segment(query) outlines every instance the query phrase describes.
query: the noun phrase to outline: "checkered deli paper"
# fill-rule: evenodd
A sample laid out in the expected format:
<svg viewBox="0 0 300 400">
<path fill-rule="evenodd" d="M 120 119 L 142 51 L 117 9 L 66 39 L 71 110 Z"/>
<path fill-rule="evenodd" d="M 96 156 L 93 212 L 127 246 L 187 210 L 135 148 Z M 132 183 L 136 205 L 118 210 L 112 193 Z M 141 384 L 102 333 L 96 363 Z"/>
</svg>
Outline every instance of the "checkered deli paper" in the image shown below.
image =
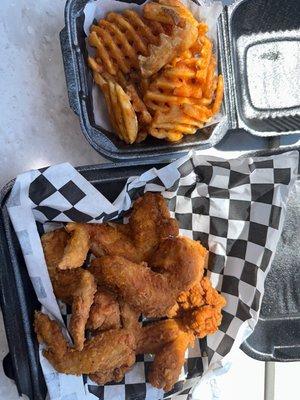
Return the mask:
<svg viewBox="0 0 300 400">
<path fill-rule="evenodd" d="M 147 371 L 152 360 L 150 355 L 138 356 L 136 364 L 121 383 L 98 386 L 86 377 L 79 377 L 57 373 L 40 352 L 40 359 L 51 400 L 72 400 L 91 399 L 114 400 L 151 400 L 180 395 L 181 399 L 191 398 L 201 376 L 212 376 L 227 368 L 232 353 L 253 330 L 257 321 L 266 277 L 281 233 L 288 197 L 296 178 L 298 166 L 298 151 L 263 158 L 246 158 L 227 160 L 202 155 L 194 152 L 160 169 L 153 168 L 140 176 L 129 178 L 122 191 L 112 204 L 70 164 L 66 163 L 24 173 L 17 178 L 8 203 L 8 210 L 21 246 L 31 280 L 38 298 L 44 310 L 62 323 L 66 321 L 67 307 L 58 304 L 55 299 L 44 258 L 39 234 L 44 230 L 54 229 L 59 224 L 71 221 L 80 221 L 98 223 L 122 217 L 123 213 L 131 207 L 133 200 L 146 191 L 161 192 L 167 202 L 173 216 L 178 220 L 181 233 L 201 242 L 210 252 L 208 274 L 213 284 L 227 300 L 221 325 L 216 333 L 198 341 L 186 354 L 186 363 L 172 392 L 165 393 L 152 387 L 147 381 Z"/>
</svg>

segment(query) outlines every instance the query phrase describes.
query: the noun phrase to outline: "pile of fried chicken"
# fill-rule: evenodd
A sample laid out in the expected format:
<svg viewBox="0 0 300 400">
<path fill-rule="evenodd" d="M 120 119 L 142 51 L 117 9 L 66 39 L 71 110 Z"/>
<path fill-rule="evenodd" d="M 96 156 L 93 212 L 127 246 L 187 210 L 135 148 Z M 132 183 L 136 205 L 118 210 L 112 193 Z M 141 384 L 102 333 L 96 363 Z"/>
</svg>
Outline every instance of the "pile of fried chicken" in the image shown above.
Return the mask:
<svg viewBox="0 0 300 400">
<path fill-rule="evenodd" d="M 112 381 L 119 382 L 133 365 L 137 354 L 151 353 L 155 355 L 147 380 L 155 387 L 170 390 L 178 378 L 185 360 L 185 353 L 188 347 L 193 345 L 196 338 L 201 338 L 216 331 L 222 320 L 221 310 L 226 300 L 212 287 L 208 277 L 203 277 L 208 260 L 208 251 L 198 242 L 180 235 L 177 221 L 171 218 L 167 205 L 162 195 L 148 192 L 134 202 L 127 224 L 115 223 L 88 224 L 84 223 L 68 223 L 66 227 L 44 234 L 41 239 L 47 265 L 55 296 L 60 300 L 72 306 L 72 313 L 69 325 L 69 330 L 75 346 L 70 346 L 63 335 L 59 324 L 41 312 L 35 312 L 35 329 L 39 341 L 47 345 L 44 354 L 58 372 L 77 375 L 87 374 L 100 385 Z M 142 315 L 156 320 L 145 325 L 140 322 Z M 86 260 L 90 252 L 94 257 L 88 266 Z M 86 339 L 87 332 L 90 338 Z"/>
</svg>

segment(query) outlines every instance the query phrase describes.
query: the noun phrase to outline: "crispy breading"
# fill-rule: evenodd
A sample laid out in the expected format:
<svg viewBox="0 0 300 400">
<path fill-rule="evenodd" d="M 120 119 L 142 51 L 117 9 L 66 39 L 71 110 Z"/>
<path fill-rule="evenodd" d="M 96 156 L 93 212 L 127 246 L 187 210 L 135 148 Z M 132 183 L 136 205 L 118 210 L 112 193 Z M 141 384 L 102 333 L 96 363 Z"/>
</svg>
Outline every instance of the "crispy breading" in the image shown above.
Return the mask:
<svg viewBox="0 0 300 400">
<path fill-rule="evenodd" d="M 60 229 L 44 234 L 41 239 L 42 244 L 50 278 L 52 283 L 55 296 L 61 300 L 72 305 L 72 314 L 70 320 L 69 329 L 74 341 L 75 348 L 82 349 L 85 339 L 85 327 L 96 290 L 96 284 L 93 275 L 89 272 L 80 268 L 62 271 L 57 268 L 58 264 L 63 256 L 65 248 L 68 242 L 69 234 L 63 229 Z"/>
<path fill-rule="evenodd" d="M 115 256 L 104 256 L 92 261 L 92 265 L 90 269 L 98 281 L 107 286 L 117 293 L 129 304 L 147 316 L 157 317 L 166 315 L 168 311 L 176 302 L 177 297 L 182 291 L 190 288 L 202 276 L 207 252 L 200 244 L 186 237 L 166 238 L 159 245 L 148 265 L 160 272 L 155 272 L 144 263 L 134 263 L 123 257 Z"/>
<path fill-rule="evenodd" d="M 68 223 L 66 227 L 67 232 L 71 234 L 71 236 L 64 250 L 63 256 L 58 264 L 58 268 L 62 270 L 76 268 L 78 268 L 82 266 L 86 258 L 87 254 L 89 250 L 89 236 L 88 232 L 79 225 L 75 223 Z"/>
<path fill-rule="evenodd" d="M 120 328 L 121 324 L 120 317 L 120 312 L 119 303 L 117 300 L 116 295 L 106 289 L 99 286 L 94 296 L 94 300 L 90 310 L 89 316 L 86 327 L 92 330 L 99 330 L 103 331 L 111 329 L 115 329 Z"/>
<path fill-rule="evenodd" d="M 165 238 L 177 236 L 179 232 L 178 224 L 176 220 L 170 217 L 170 213 L 166 203 L 161 194 L 147 192 L 133 203 L 133 207 L 129 219 L 129 223 L 125 225 L 119 224 L 88 224 L 84 225 L 89 232 L 92 252 L 98 257 L 105 254 L 121 256 L 126 258 L 134 262 L 139 262 L 146 261 L 160 241 Z"/>
<path fill-rule="evenodd" d="M 149 381 L 154 387 L 161 388 L 165 391 L 170 391 L 178 379 L 180 373 L 185 361 L 185 352 L 189 345 L 193 345 L 194 341 L 194 336 L 188 332 L 182 331 L 175 340 L 165 345 L 155 356 L 154 361 L 151 366 L 148 376 Z"/>
<path fill-rule="evenodd" d="M 168 319 L 160 321 L 151 323 L 141 328 L 139 334 L 137 343 L 136 354 L 144 354 L 148 353 L 155 354 L 161 350 L 166 344 L 175 340 L 178 336 L 182 330 L 182 323 L 174 319 Z"/>
<path fill-rule="evenodd" d="M 135 340 L 132 334 L 127 329 L 121 329 L 111 330 L 98 334 L 91 339 L 87 340 L 81 351 L 75 350 L 69 347 L 64 338 L 57 322 L 50 320 L 47 315 L 40 313 L 36 313 L 35 318 L 35 330 L 40 342 L 45 343 L 46 347 L 43 353 L 45 356 L 58 372 L 77 375 L 84 374 L 91 374 L 101 370 L 103 374 L 107 371 L 112 371 L 123 365 L 132 365 L 135 361 Z"/>
</svg>

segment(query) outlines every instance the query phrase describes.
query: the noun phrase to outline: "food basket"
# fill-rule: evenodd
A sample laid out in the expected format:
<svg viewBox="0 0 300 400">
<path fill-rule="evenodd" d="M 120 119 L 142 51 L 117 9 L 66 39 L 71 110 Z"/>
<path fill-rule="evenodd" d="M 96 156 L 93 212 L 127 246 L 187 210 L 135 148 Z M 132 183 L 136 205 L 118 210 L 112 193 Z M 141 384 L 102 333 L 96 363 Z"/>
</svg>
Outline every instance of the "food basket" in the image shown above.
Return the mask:
<svg viewBox="0 0 300 400">
<path fill-rule="evenodd" d="M 219 54 L 219 66 L 225 81 L 225 88 L 223 110 L 228 120 L 208 127 L 195 134 L 186 136 L 181 142 L 172 144 L 165 141 L 149 137 L 142 143 L 131 145 L 125 144 L 112 133 L 107 131 L 95 123 L 93 112 L 92 90 L 93 80 L 87 65 L 87 53 L 83 28 L 84 18 L 83 10 L 88 0 L 68 0 L 65 9 L 65 25 L 60 35 L 70 106 L 79 118 L 82 130 L 89 143 L 100 153 L 111 159 L 118 160 L 139 159 L 163 157 L 169 160 L 176 158 L 181 153 L 194 149 L 205 149 L 216 145 L 224 136 L 228 129 L 242 128 L 254 135 L 267 137 L 288 134 L 295 134 L 300 132 L 300 83 L 298 75 L 300 36 L 300 2 L 296 0 L 238 0 L 229 6 L 225 6 L 218 22 Z M 141 0 L 135 3 L 142 4 Z"/>
<path fill-rule="evenodd" d="M 44 400 L 46 395 L 46 387 L 39 361 L 38 345 L 33 329 L 33 321 L 34 311 L 40 307 L 30 280 L 20 246 L 10 221 L 7 210 L 7 201 L 14 182 L 12 181 L 1 190 L 0 197 L 0 297 L 10 354 L 4 359 L 4 368 L 6 375 L 15 380 L 19 393 L 27 395 L 30 400 Z M 299 257 L 297 251 L 299 247 L 299 238 L 296 234 L 297 217 L 299 221 L 299 192 L 294 194 L 288 207 L 288 212 L 284 230 L 283 238 L 295 238 L 285 242 L 283 246 L 279 246 L 275 257 L 275 267 L 270 272 L 263 302 L 262 315 L 254 332 L 243 345 L 243 349 L 251 356 L 262 360 L 269 359 L 284 361 L 300 360 L 299 331 L 300 304 L 297 295 L 297 284 L 295 280 L 295 271 L 299 270 Z M 113 201 L 118 195 L 128 178 L 133 175 L 139 175 L 153 167 L 160 168 L 164 166 L 164 162 L 156 163 L 129 162 L 116 164 L 107 164 L 81 167 L 77 170 L 90 182 L 109 200 Z M 268 151 L 245 155 L 250 156 L 266 156 L 276 154 L 278 150 Z M 288 317 L 286 313 L 292 310 L 284 308 L 284 298 L 293 311 Z M 289 257 L 282 268 L 281 260 L 285 258 L 288 253 Z M 277 284 L 275 291 L 274 286 L 278 280 L 285 285 Z"/>
</svg>

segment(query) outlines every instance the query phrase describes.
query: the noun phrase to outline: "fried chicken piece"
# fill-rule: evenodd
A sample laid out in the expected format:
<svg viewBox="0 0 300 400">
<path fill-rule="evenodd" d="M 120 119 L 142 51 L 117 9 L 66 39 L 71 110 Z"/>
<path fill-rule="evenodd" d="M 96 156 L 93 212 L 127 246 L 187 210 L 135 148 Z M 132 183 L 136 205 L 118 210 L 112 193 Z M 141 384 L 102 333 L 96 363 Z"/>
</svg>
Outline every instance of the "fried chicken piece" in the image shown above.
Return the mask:
<svg viewBox="0 0 300 400">
<path fill-rule="evenodd" d="M 167 276 L 161 274 L 155 273 L 143 263 L 138 264 L 130 261 L 122 257 L 116 256 L 104 256 L 92 261 L 91 271 L 97 280 L 117 293 L 129 304 L 147 316 L 164 316 L 169 307 L 173 305 L 176 300 L 177 295 L 172 292 Z"/>
<path fill-rule="evenodd" d="M 136 354 L 148 354 L 146 353 L 154 354 L 158 353 L 165 345 L 173 341 L 178 337 L 182 330 L 182 324 L 178 321 L 174 319 L 168 319 L 152 323 L 151 323 L 141 328 L 137 342 Z"/>
<path fill-rule="evenodd" d="M 144 263 L 137 264 L 118 256 L 104 256 L 94 260 L 90 269 L 98 281 L 107 286 L 121 296 L 123 300 L 146 316 L 156 317 L 166 315 L 169 309 L 173 307 L 179 294 L 184 290 L 189 289 L 202 276 L 206 255 L 206 250 L 197 242 L 186 237 L 166 238 L 160 244 L 152 260 L 151 266 L 160 272 L 155 272 Z"/>
<path fill-rule="evenodd" d="M 132 237 L 136 247 L 142 252 L 142 257 L 141 261 L 146 261 L 160 241 L 165 238 L 178 236 L 179 232 L 178 224 L 176 220 L 170 217 L 170 212 L 165 200 L 161 194 L 146 192 L 143 196 L 137 199 L 133 204 L 132 212 L 130 218 L 129 223 L 131 227 Z"/>
<path fill-rule="evenodd" d="M 131 233 L 129 224 L 124 225 L 116 223 L 106 223 L 102 224 L 86 224 L 85 227 L 89 231 L 91 239 L 90 247 L 93 254 L 97 257 L 109 254 L 117 255 L 128 258 L 130 260 L 136 262 L 140 262 L 141 258 L 141 254 L 139 252 L 136 248 L 131 238 Z"/>
<path fill-rule="evenodd" d="M 41 239 L 49 275 L 52 282 L 54 293 L 56 297 L 65 302 L 72 305 L 72 314 L 69 325 L 69 329 L 74 341 L 75 349 L 82 350 L 85 339 L 85 327 L 96 290 L 96 284 L 93 275 L 89 272 L 80 268 L 70 270 L 62 271 L 57 268 L 58 263 L 61 259 L 66 245 L 68 241 L 68 233 L 62 228 L 57 230 L 44 234 Z"/>
<path fill-rule="evenodd" d="M 187 311 L 183 318 L 184 323 L 192 330 L 197 337 L 202 338 L 209 334 L 213 334 L 218 330 L 218 326 L 221 324 L 222 318 L 221 309 L 210 305 L 206 305 L 199 308 L 189 311 Z"/>
<path fill-rule="evenodd" d="M 120 328 L 121 324 L 120 317 L 120 311 L 119 304 L 117 300 L 116 295 L 110 292 L 104 288 L 98 286 L 97 291 L 94 296 L 94 301 L 91 307 L 86 327 L 92 330 L 96 330 L 98 329 L 103 331 L 111 329 L 115 329 Z"/>
<path fill-rule="evenodd" d="M 58 268 L 62 270 L 77 268 L 82 266 L 86 258 L 87 254 L 89 250 L 89 235 L 88 231 L 81 226 L 81 224 L 71 223 L 67 223 L 66 228 L 67 232 L 71 234 L 71 236 L 64 250 L 62 258 L 58 264 Z"/>
<path fill-rule="evenodd" d="M 120 312 L 122 324 L 122 328 L 130 332 L 133 336 L 136 342 L 139 334 L 140 328 L 140 323 L 138 322 L 139 314 L 126 303 L 120 302 Z M 126 372 L 131 369 L 132 365 L 131 363 L 127 363 L 129 364 L 124 364 L 116 368 L 110 370 L 102 371 L 98 371 L 95 373 L 88 376 L 94 381 L 99 384 L 104 384 L 112 381 L 119 382 L 123 379 Z"/>
<path fill-rule="evenodd" d="M 122 301 L 120 301 L 120 313 L 121 317 L 122 327 L 128 330 L 131 330 L 135 336 L 136 337 L 137 337 L 141 328 L 141 323 L 139 322 L 139 318 L 141 314 L 141 313 L 136 310 L 128 304 Z"/>
<path fill-rule="evenodd" d="M 104 385 L 110 382 L 114 382 L 117 383 L 122 381 L 124 377 L 126 372 L 132 368 L 132 366 L 131 362 L 126 364 L 125 364 L 112 370 L 107 370 L 103 372 L 98 372 L 89 375 L 89 378 L 95 382 L 100 385 Z"/>
<path fill-rule="evenodd" d="M 189 238 L 181 236 L 182 237 L 170 238 L 166 239 L 160 242 L 156 250 L 150 259 L 149 264 L 154 271 L 169 273 L 172 277 L 172 286 L 175 287 L 180 287 L 178 286 L 189 288 L 203 277 L 204 269 L 208 261 L 208 252 L 200 243 Z"/>
<path fill-rule="evenodd" d="M 171 390 L 173 386 L 179 378 L 180 373 L 185 361 L 185 353 L 189 345 L 193 346 L 195 337 L 190 332 L 186 331 L 181 331 L 175 340 L 165 345 L 155 356 L 153 364 L 151 366 L 148 377 L 149 381 L 154 387 L 161 388 L 165 391 Z"/>
<path fill-rule="evenodd" d="M 131 214 L 129 219 L 129 223 L 124 225 L 115 223 L 97 224 L 85 224 L 83 225 L 88 231 L 90 235 L 90 241 L 91 251 L 98 257 L 106 254 L 111 255 L 115 255 L 124 257 L 131 261 L 136 262 L 146 261 L 149 256 L 160 241 L 165 238 L 170 237 L 177 236 L 179 232 L 177 221 L 171 218 L 167 205 L 161 194 L 147 192 L 141 197 L 134 202 Z"/>
<path fill-rule="evenodd" d="M 52 321 L 47 315 L 40 313 L 36 313 L 35 318 L 35 330 L 39 341 L 44 342 L 47 347 L 43 354 L 58 372 L 77 375 L 84 374 L 92 374 L 99 370 L 104 374 L 108 371 L 115 370 L 121 366 L 130 366 L 134 364 L 135 360 L 135 340 L 130 331 L 123 329 L 110 330 L 99 334 L 95 336 L 91 339 L 87 340 L 81 352 L 73 349 L 68 346 L 56 321 Z"/>
<path fill-rule="evenodd" d="M 178 298 L 178 309 L 176 313 L 176 317 L 181 317 L 184 322 L 194 333 L 198 337 L 202 338 L 217 331 L 218 327 L 221 323 L 222 317 L 221 310 L 226 304 L 226 299 L 213 288 L 208 277 L 204 277 L 200 282 L 195 285 L 188 291 L 182 293 Z"/>
</svg>

